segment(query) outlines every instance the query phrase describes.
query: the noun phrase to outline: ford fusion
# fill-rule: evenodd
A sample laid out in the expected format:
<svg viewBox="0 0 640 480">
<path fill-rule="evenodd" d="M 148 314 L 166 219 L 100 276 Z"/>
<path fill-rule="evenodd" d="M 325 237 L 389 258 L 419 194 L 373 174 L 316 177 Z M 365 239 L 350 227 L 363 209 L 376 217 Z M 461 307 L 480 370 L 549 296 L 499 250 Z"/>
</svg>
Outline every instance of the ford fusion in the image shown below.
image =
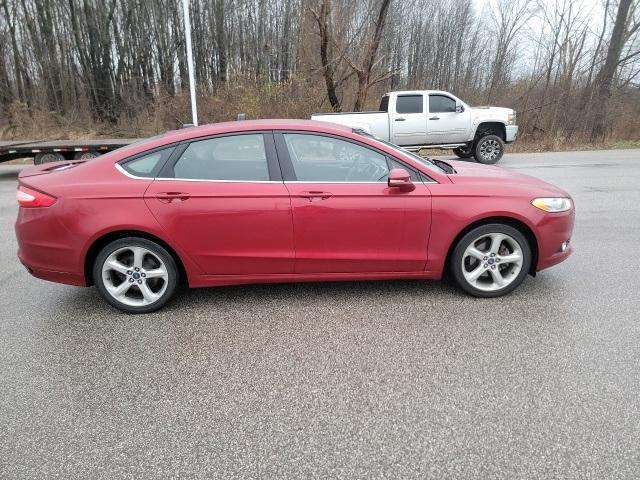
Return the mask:
<svg viewBox="0 0 640 480">
<path fill-rule="evenodd" d="M 128 146 L 87 162 L 56 162 L 22 170 L 16 197 L 20 206 L 16 226 L 20 261 L 37 278 L 79 286 L 95 285 L 102 297 L 116 308 L 133 313 L 151 312 L 167 304 L 179 285 L 198 287 L 274 282 L 400 279 L 440 279 L 446 271 L 462 290 L 477 297 L 496 297 L 511 292 L 529 275 L 565 260 L 571 253 L 570 241 L 575 215 L 572 199 L 565 191 L 537 179 L 497 167 L 458 161 L 440 161 L 421 158 L 352 128 L 321 122 L 294 120 L 264 120 L 214 124 L 175 131 Z"/>
</svg>

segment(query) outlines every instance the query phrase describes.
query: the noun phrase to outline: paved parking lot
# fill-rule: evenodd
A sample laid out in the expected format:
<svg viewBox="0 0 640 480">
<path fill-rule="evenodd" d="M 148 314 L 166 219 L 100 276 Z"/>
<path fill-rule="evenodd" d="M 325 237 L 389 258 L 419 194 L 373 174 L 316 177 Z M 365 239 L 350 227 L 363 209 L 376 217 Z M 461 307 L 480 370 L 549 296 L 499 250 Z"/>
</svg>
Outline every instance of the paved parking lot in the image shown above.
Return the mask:
<svg viewBox="0 0 640 480">
<path fill-rule="evenodd" d="M 231 287 L 185 292 L 164 311 L 144 316 L 124 316 L 106 305 L 94 290 L 51 284 L 30 277 L 17 260 L 13 229 L 17 165 L 0 167 L 0 478 L 136 478 L 147 477 L 284 478 L 638 478 L 640 467 L 640 150 L 509 155 L 500 164 L 553 182 L 573 193 L 578 209 L 573 255 L 568 261 L 529 280 L 511 296 L 494 300 L 473 299 L 442 283 L 412 281 Z"/>
</svg>

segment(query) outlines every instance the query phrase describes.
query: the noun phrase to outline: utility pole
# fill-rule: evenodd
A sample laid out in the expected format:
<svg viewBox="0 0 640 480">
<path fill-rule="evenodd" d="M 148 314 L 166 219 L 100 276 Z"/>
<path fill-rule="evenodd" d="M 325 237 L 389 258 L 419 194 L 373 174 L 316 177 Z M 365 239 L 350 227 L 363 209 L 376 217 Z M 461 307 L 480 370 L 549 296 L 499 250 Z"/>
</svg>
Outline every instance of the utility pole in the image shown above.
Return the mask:
<svg viewBox="0 0 640 480">
<path fill-rule="evenodd" d="M 189 78 L 191 103 L 192 117 L 192 122 L 194 126 L 198 126 L 197 110 L 196 99 L 194 66 L 192 49 L 191 28 L 189 8 L 189 0 L 183 0 L 182 2 L 183 8 L 185 32 Z"/>
</svg>

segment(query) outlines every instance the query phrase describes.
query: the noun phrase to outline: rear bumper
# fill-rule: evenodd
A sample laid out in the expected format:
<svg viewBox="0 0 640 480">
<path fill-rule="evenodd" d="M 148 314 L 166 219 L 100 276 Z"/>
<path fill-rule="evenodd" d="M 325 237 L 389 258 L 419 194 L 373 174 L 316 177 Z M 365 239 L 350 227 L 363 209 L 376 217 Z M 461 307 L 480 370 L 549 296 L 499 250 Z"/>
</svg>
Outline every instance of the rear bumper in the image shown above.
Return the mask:
<svg viewBox="0 0 640 480">
<path fill-rule="evenodd" d="M 37 278 L 48 281 L 70 285 L 83 287 L 87 286 L 84 275 L 80 275 L 69 272 L 64 272 L 44 269 L 39 267 L 33 268 L 26 263 L 18 253 L 19 259 L 31 275 Z"/>
<path fill-rule="evenodd" d="M 511 143 L 515 141 L 517 137 L 518 131 L 518 126 L 516 125 L 509 125 L 505 127 L 505 143 Z"/>
<path fill-rule="evenodd" d="M 546 214 L 542 221 L 538 224 L 539 250 L 536 271 L 540 271 L 562 262 L 572 254 L 573 249 L 570 243 L 567 248 L 563 250 L 563 243 L 571 240 L 575 218 L 575 212 L 573 209 L 569 212 L 553 213 Z"/>
<path fill-rule="evenodd" d="M 16 235 L 19 247 L 18 258 L 33 276 L 46 280 L 61 283 L 80 286 L 86 286 L 84 267 L 80 260 L 81 245 L 77 238 L 69 232 L 59 220 L 52 210 L 60 207 L 56 205 L 50 207 L 25 209 L 20 207 L 15 227 Z"/>
</svg>

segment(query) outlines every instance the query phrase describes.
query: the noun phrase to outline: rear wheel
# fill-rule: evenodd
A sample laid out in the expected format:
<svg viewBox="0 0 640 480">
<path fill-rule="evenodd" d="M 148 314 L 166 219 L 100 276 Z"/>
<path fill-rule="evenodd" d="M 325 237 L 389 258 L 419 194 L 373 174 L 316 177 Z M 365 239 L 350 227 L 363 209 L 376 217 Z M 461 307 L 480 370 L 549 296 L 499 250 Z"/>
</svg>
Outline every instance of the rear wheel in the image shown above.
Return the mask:
<svg viewBox="0 0 640 480">
<path fill-rule="evenodd" d="M 530 245 L 522 233 L 513 227 L 502 224 L 487 224 L 473 229 L 461 238 L 456 246 L 451 257 L 450 270 L 456 282 L 465 292 L 478 297 L 497 297 L 511 292 L 521 284 L 529 271 L 532 257 Z"/>
<path fill-rule="evenodd" d="M 484 164 L 495 164 L 501 159 L 504 153 L 505 146 L 503 140 L 496 135 L 488 135 L 479 139 L 476 143 L 474 151 L 474 155 L 477 161 Z"/>
<path fill-rule="evenodd" d="M 463 159 L 470 158 L 474 155 L 473 149 L 470 145 L 466 145 L 468 146 L 454 148 L 453 153 L 458 157 Z"/>
<path fill-rule="evenodd" d="M 103 248 L 98 255 L 93 265 L 93 279 L 98 290 L 105 300 L 113 306 L 127 313 L 145 313 L 154 311 L 165 305 L 174 294 L 178 280 L 178 270 L 172 256 L 161 246 L 147 239 L 135 237 L 129 237 L 116 240 Z"/>
</svg>

